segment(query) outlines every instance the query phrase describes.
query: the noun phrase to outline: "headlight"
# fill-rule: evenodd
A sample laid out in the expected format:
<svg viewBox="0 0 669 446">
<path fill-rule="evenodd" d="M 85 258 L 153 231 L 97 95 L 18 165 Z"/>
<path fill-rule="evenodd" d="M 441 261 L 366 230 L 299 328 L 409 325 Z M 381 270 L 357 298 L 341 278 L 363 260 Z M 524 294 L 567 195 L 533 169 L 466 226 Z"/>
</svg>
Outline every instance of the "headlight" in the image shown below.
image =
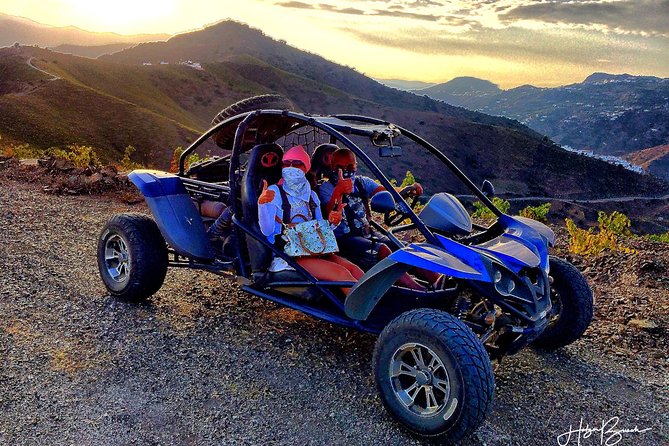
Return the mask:
<svg viewBox="0 0 669 446">
<path fill-rule="evenodd" d="M 500 270 L 496 270 L 493 277 L 495 289 L 502 295 L 506 296 L 511 295 L 516 288 L 516 284 L 514 280 L 511 276 L 507 274 L 503 274 Z"/>
</svg>

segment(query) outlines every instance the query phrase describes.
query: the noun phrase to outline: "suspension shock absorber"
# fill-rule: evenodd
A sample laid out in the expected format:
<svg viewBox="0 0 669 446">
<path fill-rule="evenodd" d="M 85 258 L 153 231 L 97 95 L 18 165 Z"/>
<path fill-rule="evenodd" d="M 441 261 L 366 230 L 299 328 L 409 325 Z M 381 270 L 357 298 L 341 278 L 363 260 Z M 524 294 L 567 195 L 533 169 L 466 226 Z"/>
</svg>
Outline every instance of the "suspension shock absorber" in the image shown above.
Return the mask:
<svg viewBox="0 0 669 446">
<path fill-rule="evenodd" d="M 460 294 L 452 301 L 450 309 L 451 313 L 460 318 L 467 314 L 471 307 L 471 302 L 470 297 Z"/>
</svg>

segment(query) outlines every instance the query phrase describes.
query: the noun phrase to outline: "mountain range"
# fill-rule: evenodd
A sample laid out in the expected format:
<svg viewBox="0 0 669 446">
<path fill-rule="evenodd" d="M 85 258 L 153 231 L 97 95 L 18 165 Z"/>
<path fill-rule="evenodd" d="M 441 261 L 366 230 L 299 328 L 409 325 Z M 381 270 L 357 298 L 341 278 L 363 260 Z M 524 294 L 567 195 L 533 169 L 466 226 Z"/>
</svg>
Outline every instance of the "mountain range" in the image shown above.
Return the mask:
<svg viewBox="0 0 669 446">
<path fill-rule="evenodd" d="M 170 36 L 166 34 L 148 34 L 126 35 L 114 33 L 100 33 L 87 31 L 73 26 L 56 27 L 39 23 L 29 19 L 0 13 L 0 47 L 12 45 L 16 43 L 24 45 L 37 45 L 43 47 L 54 47 L 62 45 L 92 46 L 125 43 L 133 43 L 158 40 L 166 40 Z"/>
<path fill-rule="evenodd" d="M 473 78 L 457 78 L 445 83 L 414 91 L 448 103 L 487 113 L 516 119 L 561 144 L 580 150 L 589 150 L 602 155 L 623 155 L 647 148 L 669 143 L 669 80 L 650 76 L 616 75 L 604 73 L 593 73 L 582 82 L 553 88 L 542 88 L 526 85 L 504 91 L 491 82 Z"/>
<path fill-rule="evenodd" d="M 500 193 L 572 197 L 654 193 L 667 186 L 651 177 L 640 175 L 617 166 L 564 151 L 542 135 L 515 120 L 467 110 L 422 96 L 390 88 L 356 71 L 268 37 L 261 31 L 236 22 L 224 21 L 201 30 L 175 36 L 164 42 L 141 43 L 95 60 L 34 47 L 4 48 L 0 53 L 0 144 L 26 143 L 43 148 L 73 143 L 93 144 L 107 161 L 120 159 L 124 147 L 131 144 L 137 148 L 137 161 L 159 168 L 166 168 L 174 146 L 187 144 L 208 127 L 211 118 L 222 108 L 245 97 L 272 92 L 287 96 L 303 111 L 316 114 L 349 113 L 377 116 L 416 131 L 441 148 L 479 184 L 485 179 L 492 179 Z M 435 172 L 432 159 L 411 152 L 408 146 L 404 158 L 379 161 L 392 177 L 401 178 L 408 169 L 430 189 L 465 192 L 455 178 Z"/>
<path fill-rule="evenodd" d="M 423 89 L 433 86 L 436 83 L 431 83 L 420 81 L 416 81 L 396 79 L 373 78 L 377 81 L 382 84 L 396 89 L 408 91 Z"/>
</svg>

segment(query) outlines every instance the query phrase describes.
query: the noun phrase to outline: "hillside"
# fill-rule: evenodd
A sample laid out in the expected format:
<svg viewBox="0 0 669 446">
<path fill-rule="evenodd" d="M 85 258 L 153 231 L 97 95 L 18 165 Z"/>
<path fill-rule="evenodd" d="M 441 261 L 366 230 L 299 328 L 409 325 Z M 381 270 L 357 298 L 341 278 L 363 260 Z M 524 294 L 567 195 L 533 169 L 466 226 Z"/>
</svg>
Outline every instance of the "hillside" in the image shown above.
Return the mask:
<svg viewBox="0 0 669 446">
<path fill-rule="evenodd" d="M 35 48 L 17 49 L 0 49 L 0 139 L 0 144 L 15 143 L 27 143 L 39 148 L 46 148 L 71 144 L 88 144 L 100 149 L 100 154 L 104 160 L 119 159 L 126 145 L 135 145 L 138 149 L 137 160 L 147 164 L 164 165 L 168 162 L 170 153 L 165 149 L 191 141 L 197 136 L 198 131 L 165 115 L 97 89 L 91 85 L 76 80 L 65 68 L 68 61 L 87 60 Z M 54 80 L 49 76 L 32 68 L 25 62 L 34 57 L 32 63 L 44 66 L 63 78 Z M 111 74 L 103 65 L 100 72 L 93 72 L 93 77 L 98 78 L 104 73 Z"/>
<path fill-rule="evenodd" d="M 166 42 L 144 44 L 95 60 L 33 48 L 0 50 L 0 66 L 16 70 L 0 84 L 0 133 L 5 141 L 30 143 L 42 148 L 76 142 L 92 144 L 102 150 L 105 159 L 118 158 L 124 147 L 131 144 L 137 148 L 138 160 L 159 168 L 166 168 L 168 159 L 175 146 L 186 144 L 207 127 L 212 117 L 223 107 L 248 96 L 273 92 L 287 96 L 302 110 L 312 113 L 356 113 L 382 117 L 416 131 L 443 149 L 479 184 L 486 178 L 493 180 L 499 192 L 520 195 L 579 196 L 603 196 L 651 193 L 663 187 L 654 180 L 599 161 L 567 153 L 517 122 L 473 112 L 386 87 L 354 71 L 285 45 L 237 23 L 225 22 L 207 29 L 175 37 Z M 432 175 L 433 160 L 420 156 L 407 156 L 401 159 L 381 162 L 394 178 L 402 178 L 407 170 L 412 170 L 429 189 L 465 192 L 461 185 L 449 175 Z M 177 63 L 180 59 L 201 62 L 203 69 L 199 70 Z M 53 81 L 25 63 L 30 60 L 36 67 L 61 78 Z M 156 60 L 170 63 L 145 66 L 143 62 Z"/>
<path fill-rule="evenodd" d="M 416 91 L 416 93 L 425 94 L 431 97 L 440 98 L 448 98 L 464 96 L 462 99 L 453 101 L 458 105 L 468 97 L 477 97 L 484 96 L 501 92 L 500 88 L 495 84 L 489 81 L 471 77 L 457 77 L 447 82 L 421 89 Z"/>
<path fill-rule="evenodd" d="M 302 51 L 267 36 L 261 31 L 233 21 L 224 21 L 198 31 L 177 35 L 165 42 L 155 42 L 143 43 L 111 55 L 101 56 L 100 60 L 136 65 L 148 62 L 155 64 L 165 61 L 172 64 L 187 60 L 197 61 L 203 63 L 218 63 L 238 60 L 240 56 L 249 57 L 266 65 L 321 84 L 346 92 L 348 96 L 362 99 L 386 106 L 415 110 L 438 112 L 450 116 L 490 125 L 496 125 L 513 128 L 528 135 L 539 136 L 535 132 L 513 120 L 474 112 L 435 101 L 403 91 L 389 88 L 351 68 L 336 64 L 317 55 Z"/>
<path fill-rule="evenodd" d="M 623 158 L 632 163 L 641 167 L 646 171 L 665 179 L 669 180 L 669 145 L 662 145 L 627 154 Z"/>
<path fill-rule="evenodd" d="M 114 43 L 103 45 L 79 45 L 65 44 L 48 48 L 54 51 L 63 53 L 76 55 L 95 59 L 101 55 L 110 54 L 117 52 L 135 45 L 135 42 L 124 42 L 120 43 Z"/>
<path fill-rule="evenodd" d="M 449 89 L 436 86 L 419 92 L 448 103 L 487 113 L 516 119 L 538 132 L 546 135 L 560 144 L 605 155 L 620 155 L 669 142 L 669 80 L 650 76 L 614 75 L 603 73 L 593 73 L 581 83 L 553 88 L 539 88 L 527 85 L 507 90 L 476 89 L 467 94 L 455 93 Z"/>
<path fill-rule="evenodd" d="M 159 40 L 165 40 L 170 35 L 162 34 L 149 34 L 125 35 L 114 33 L 100 33 L 87 31 L 73 26 L 57 27 L 42 24 L 29 19 L 4 14 L 0 12 L 0 47 L 12 45 L 17 42 L 23 45 L 37 45 L 43 47 L 51 47 L 64 44 L 87 45 L 102 45 L 114 43 L 130 42 L 132 43 Z"/>
</svg>

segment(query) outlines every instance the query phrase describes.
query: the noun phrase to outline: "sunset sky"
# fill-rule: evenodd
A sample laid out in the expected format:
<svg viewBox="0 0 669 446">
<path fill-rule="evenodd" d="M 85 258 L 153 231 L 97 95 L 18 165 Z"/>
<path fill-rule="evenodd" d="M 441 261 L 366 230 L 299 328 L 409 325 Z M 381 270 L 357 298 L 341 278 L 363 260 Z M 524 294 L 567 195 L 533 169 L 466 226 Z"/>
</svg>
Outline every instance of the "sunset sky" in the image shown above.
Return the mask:
<svg viewBox="0 0 669 446">
<path fill-rule="evenodd" d="M 91 31 L 111 31 L 125 34 L 142 33 L 176 33 L 194 29 L 228 18 L 245 22 L 293 45 L 349 66 L 374 77 L 441 82 L 457 76 L 475 76 L 491 80 L 506 88 L 528 83 L 540 86 L 555 86 L 580 81 L 594 71 L 655 75 L 669 78 L 669 0 L 573 0 L 567 1 L 499 0 L 448 1 L 426 0 L 320 0 L 316 2 L 280 0 L 213 0 L 0 0 L 0 12 L 21 16 L 46 24 L 58 26 L 72 25 Z"/>
</svg>

